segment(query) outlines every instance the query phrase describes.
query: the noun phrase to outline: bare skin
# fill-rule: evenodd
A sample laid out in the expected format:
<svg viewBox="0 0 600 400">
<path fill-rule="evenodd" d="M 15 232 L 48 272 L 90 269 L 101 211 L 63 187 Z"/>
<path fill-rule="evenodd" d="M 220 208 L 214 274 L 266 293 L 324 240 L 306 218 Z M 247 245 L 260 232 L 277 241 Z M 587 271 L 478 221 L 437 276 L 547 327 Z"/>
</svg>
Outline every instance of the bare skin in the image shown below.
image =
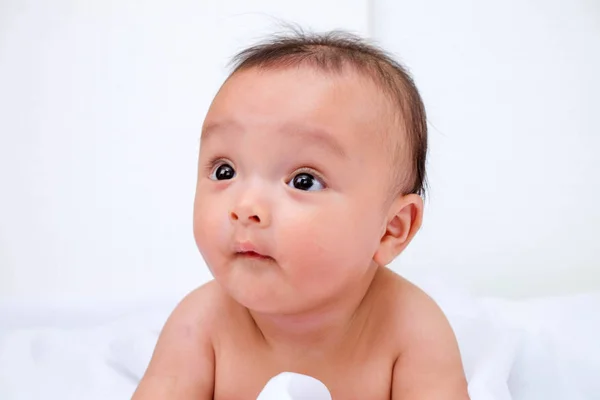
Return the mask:
<svg viewBox="0 0 600 400">
<path fill-rule="evenodd" d="M 335 76 L 304 67 L 270 71 L 245 70 L 226 81 L 210 108 L 203 129 L 194 215 L 194 232 L 196 243 L 215 279 L 190 294 L 178 305 L 163 329 L 148 369 L 134 396 L 134 400 L 167 399 L 255 399 L 270 378 L 285 371 L 302 373 L 320 379 L 336 399 L 401 399 L 405 400 L 469 399 L 456 338 L 438 305 L 419 289 L 385 267 L 406 248 L 422 224 L 423 200 L 415 194 L 400 194 L 390 197 L 390 160 L 385 156 L 391 135 L 381 134 L 391 129 L 390 103 L 372 81 L 351 70 Z"/>
<path fill-rule="evenodd" d="M 382 268 L 377 271 L 371 285 L 353 316 L 338 331 L 339 336 L 316 335 L 311 342 L 300 345 L 295 342 L 273 341 L 261 331 L 249 311 L 234 301 L 213 281 L 192 292 L 179 306 L 165 327 L 148 370 L 133 399 L 255 399 L 269 379 L 283 371 L 296 372 L 316 377 L 326 385 L 335 399 L 468 399 L 458 348 L 453 334 L 444 316 L 432 300 L 418 288 L 389 270 Z"/>
</svg>

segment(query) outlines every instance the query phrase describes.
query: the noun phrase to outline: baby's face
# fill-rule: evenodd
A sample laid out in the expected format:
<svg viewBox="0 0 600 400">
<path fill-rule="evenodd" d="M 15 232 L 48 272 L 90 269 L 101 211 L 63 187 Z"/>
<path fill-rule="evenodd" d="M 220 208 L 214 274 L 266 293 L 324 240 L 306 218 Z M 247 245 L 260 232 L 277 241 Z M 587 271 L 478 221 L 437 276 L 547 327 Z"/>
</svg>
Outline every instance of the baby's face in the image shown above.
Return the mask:
<svg viewBox="0 0 600 400">
<path fill-rule="evenodd" d="M 390 167 L 382 131 L 389 125 L 387 101 L 372 82 L 356 73 L 347 72 L 340 76 L 320 72 L 307 67 L 274 70 L 251 69 L 237 73 L 226 82 L 211 105 L 203 127 L 194 215 L 194 233 L 197 245 L 217 281 L 241 304 L 257 312 L 297 312 L 330 299 L 365 278 L 385 228 L 387 211 L 384 206 L 389 189 Z"/>
</svg>

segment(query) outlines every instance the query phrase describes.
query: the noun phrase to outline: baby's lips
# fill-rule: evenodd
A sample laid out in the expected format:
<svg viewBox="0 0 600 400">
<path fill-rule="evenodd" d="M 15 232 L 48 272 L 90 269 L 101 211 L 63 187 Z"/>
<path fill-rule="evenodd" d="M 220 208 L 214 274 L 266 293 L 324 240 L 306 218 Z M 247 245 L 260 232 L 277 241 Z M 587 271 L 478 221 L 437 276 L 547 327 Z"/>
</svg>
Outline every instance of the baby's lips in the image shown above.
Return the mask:
<svg viewBox="0 0 600 400">
<path fill-rule="evenodd" d="M 267 258 L 270 258 L 270 255 L 260 249 L 250 241 L 241 241 L 235 243 L 233 251 L 237 254 L 239 253 L 243 254 L 254 255 Z"/>
</svg>

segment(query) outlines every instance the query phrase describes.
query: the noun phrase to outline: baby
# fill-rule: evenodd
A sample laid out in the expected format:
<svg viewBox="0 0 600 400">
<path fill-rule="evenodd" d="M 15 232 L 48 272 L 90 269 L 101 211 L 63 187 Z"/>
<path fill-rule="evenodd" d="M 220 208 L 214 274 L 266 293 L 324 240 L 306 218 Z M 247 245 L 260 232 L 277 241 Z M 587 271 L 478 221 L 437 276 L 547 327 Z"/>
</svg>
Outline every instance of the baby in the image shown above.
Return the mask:
<svg viewBox="0 0 600 400">
<path fill-rule="evenodd" d="M 425 111 L 417 90 L 405 70 L 381 50 L 352 35 L 341 32 L 314 34 L 295 32 L 246 49 L 236 56 L 234 70 L 211 103 L 202 131 L 194 214 L 194 234 L 197 245 L 215 279 L 190 293 L 173 312 L 164 327 L 147 370 L 133 399 L 255 399 L 270 378 L 286 370 L 311 376 L 325 383 L 334 399 L 468 399 L 467 387 L 456 339 L 442 311 L 425 293 L 386 267 L 410 242 L 422 223 L 427 135 Z"/>
</svg>

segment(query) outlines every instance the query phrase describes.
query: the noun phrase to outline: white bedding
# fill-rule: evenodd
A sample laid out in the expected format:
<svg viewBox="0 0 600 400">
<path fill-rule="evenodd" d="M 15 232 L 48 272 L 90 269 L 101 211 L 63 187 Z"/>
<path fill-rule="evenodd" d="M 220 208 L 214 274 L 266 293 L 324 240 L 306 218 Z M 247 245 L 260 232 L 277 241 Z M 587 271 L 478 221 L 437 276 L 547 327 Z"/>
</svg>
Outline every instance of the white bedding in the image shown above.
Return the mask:
<svg viewBox="0 0 600 400">
<path fill-rule="evenodd" d="M 472 400 L 600 399 L 600 293 L 519 301 L 472 297 L 459 290 L 451 289 L 438 281 L 424 280 L 418 283 L 435 298 L 449 317 L 459 340 Z M 8 303 L 0 304 L 0 400 L 29 399 L 126 399 L 130 397 L 146 366 L 161 327 L 177 300 L 173 299 L 127 306 L 92 304 L 72 306 L 37 306 Z"/>
</svg>

